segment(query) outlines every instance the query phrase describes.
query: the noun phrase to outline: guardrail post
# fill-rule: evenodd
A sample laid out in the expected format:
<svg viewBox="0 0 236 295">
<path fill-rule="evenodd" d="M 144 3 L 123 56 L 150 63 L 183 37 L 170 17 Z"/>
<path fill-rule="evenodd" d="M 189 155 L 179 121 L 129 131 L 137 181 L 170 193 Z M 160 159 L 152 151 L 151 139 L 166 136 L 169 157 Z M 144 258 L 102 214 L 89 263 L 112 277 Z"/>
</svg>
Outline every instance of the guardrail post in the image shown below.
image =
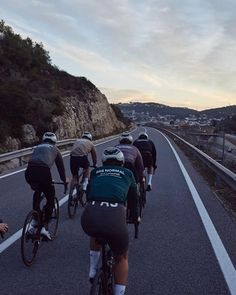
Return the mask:
<svg viewBox="0 0 236 295">
<path fill-rule="evenodd" d="M 19 166 L 22 166 L 22 157 L 19 157 Z"/>
</svg>

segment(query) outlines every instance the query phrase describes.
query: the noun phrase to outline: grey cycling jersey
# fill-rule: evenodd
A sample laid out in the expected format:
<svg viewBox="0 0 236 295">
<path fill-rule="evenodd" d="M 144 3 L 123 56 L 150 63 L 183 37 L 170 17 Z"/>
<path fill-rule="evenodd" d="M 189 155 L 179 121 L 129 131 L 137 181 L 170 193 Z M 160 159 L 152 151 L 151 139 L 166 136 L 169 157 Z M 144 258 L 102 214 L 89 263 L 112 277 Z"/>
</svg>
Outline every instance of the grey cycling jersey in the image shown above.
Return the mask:
<svg viewBox="0 0 236 295">
<path fill-rule="evenodd" d="M 94 145 L 90 140 L 81 138 L 82 139 L 79 139 L 75 142 L 71 151 L 71 155 L 74 156 L 87 156 L 90 152 L 95 151 L 95 149 Z"/>
<path fill-rule="evenodd" d="M 34 150 L 31 158 L 29 162 L 30 164 L 35 163 L 44 165 L 50 168 L 52 167 L 58 154 L 60 152 L 56 146 L 47 143 L 43 143 L 39 145 L 34 149 Z"/>
</svg>

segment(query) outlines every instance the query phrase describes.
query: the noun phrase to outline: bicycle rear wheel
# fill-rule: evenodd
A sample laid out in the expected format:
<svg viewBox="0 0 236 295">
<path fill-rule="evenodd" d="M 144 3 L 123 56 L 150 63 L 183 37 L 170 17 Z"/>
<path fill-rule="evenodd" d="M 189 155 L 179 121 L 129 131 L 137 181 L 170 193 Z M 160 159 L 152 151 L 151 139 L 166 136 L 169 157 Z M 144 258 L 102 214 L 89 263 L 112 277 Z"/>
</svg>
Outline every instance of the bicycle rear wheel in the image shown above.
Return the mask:
<svg viewBox="0 0 236 295">
<path fill-rule="evenodd" d="M 75 216 L 78 204 L 77 193 L 77 188 L 76 185 L 72 191 L 72 194 L 70 194 L 68 200 L 68 204 L 67 208 L 68 210 L 68 214 L 70 218 L 74 218 L 74 216 Z M 73 193 L 76 188 L 76 192 L 74 195 Z"/>
<path fill-rule="evenodd" d="M 104 277 L 105 279 L 104 272 L 101 270 L 103 269 L 99 269 L 95 277 L 92 285 L 90 291 L 89 295 L 111 295 L 107 293 L 105 286 Z"/>
<path fill-rule="evenodd" d="M 22 259 L 24 263 L 27 267 L 32 265 L 34 260 L 37 253 L 40 242 L 40 231 L 39 233 L 40 225 L 40 217 L 38 213 L 39 212 L 33 210 L 33 211 L 29 212 L 25 220 L 22 232 L 21 241 L 21 253 Z M 37 225 L 34 229 L 32 226 L 32 220 L 35 225 Z"/>
<path fill-rule="evenodd" d="M 54 239 L 56 235 L 58 229 L 59 215 L 59 205 L 58 201 L 56 197 L 54 197 L 54 207 L 51 219 L 48 224 L 48 229 L 51 235 L 52 239 Z"/>
<path fill-rule="evenodd" d="M 81 206 L 84 207 L 86 203 L 86 195 L 84 189 L 83 191 L 81 187 L 77 190 L 78 192 L 78 200 Z"/>
</svg>

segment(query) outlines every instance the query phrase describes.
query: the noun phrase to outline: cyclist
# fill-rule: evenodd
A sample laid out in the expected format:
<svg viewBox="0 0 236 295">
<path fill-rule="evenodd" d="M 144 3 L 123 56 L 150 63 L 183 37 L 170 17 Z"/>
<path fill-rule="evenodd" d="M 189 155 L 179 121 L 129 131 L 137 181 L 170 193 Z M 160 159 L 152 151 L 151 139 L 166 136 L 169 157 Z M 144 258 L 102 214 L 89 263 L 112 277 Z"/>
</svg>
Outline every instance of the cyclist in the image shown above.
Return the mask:
<svg viewBox="0 0 236 295">
<path fill-rule="evenodd" d="M 151 191 L 152 187 L 152 177 L 157 166 L 156 165 L 156 149 L 154 144 L 153 141 L 148 138 L 148 134 L 145 132 L 141 132 L 139 135 L 138 139 L 135 140 L 133 144 L 135 146 L 138 148 L 141 154 L 143 159 L 144 167 L 147 168 L 148 180 L 146 191 Z"/>
<path fill-rule="evenodd" d="M 95 237 L 105 237 L 115 257 L 115 266 L 114 270 L 115 278 L 115 291 L 114 295 L 124 294 L 127 282 L 128 272 L 128 233 L 126 223 L 126 215 L 125 204 L 127 200 L 127 195 L 129 190 L 129 198 L 132 199 L 132 215 L 135 220 L 138 220 L 137 200 L 138 202 L 137 187 L 133 174 L 130 170 L 123 167 L 124 161 L 124 154 L 116 147 L 109 147 L 104 150 L 102 157 L 103 166 L 95 169 L 91 173 L 87 193 L 87 198 L 88 202 L 82 215 L 81 220 L 81 224 L 84 231 L 91 237 L 90 244 L 90 266 L 89 277 L 91 283 L 95 277 L 100 254 L 100 246 L 96 241 Z"/>
<path fill-rule="evenodd" d="M 25 178 L 26 180 L 34 191 L 33 200 L 33 209 L 40 212 L 40 196 L 42 191 L 45 194 L 47 202 L 44 208 L 45 210 L 45 217 L 43 221 L 43 226 L 40 233 L 48 239 L 51 240 L 50 234 L 48 230 L 48 224 L 51 218 L 53 210 L 54 204 L 55 189 L 52 183 L 52 177 L 50 169 L 55 162 L 61 179 L 66 185 L 67 181 L 66 178 L 64 165 L 63 161 L 62 156 L 59 150 L 55 145 L 57 141 L 57 138 L 55 134 L 51 132 L 45 132 L 42 138 L 42 143 L 35 148 L 29 161 L 28 166 L 25 172 Z M 36 220 L 32 220 L 29 230 L 33 230 L 36 225 L 37 227 Z"/>
<path fill-rule="evenodd" d="M 125 167 L 129 169 L 133 172 L 136 182 L 137 183 L 142 183 L 143 181 L 144 166 L 142 157 L 138 149 L 132 144 L 133 142 L 133 138 L 131 134 L 127 133 L 122 133 L 120 138 L 119 141 L 119 145 L 115 146 L 118 148 L 123 152 L 125 161 L 124 166 Z"/>
<path fill-rule="evenodd" d="M 70 168 L 72 176 L 72 179 L 70 185 L 70 194 L 72 194 L 72 191 L 74 186 L 77 182 L 79 168 L 83 168 L 83 181 L 82 188 L 85 192 L 86 191 L 88 183 L 89 175 L 89 168 L 90 164 L 88 159 L 88 155 L 91 153 L 92 158 L 93 162 L 93 166 L 97 166 L 97 156 L 95 147 L 93 143 L 92 142 L 92 137 L 91 133 L 87 132 L 84 132 L 82 136 L 83 137 L 79 139 L 75 142 L 71 151 L 70 158 Z"/>
</svg>

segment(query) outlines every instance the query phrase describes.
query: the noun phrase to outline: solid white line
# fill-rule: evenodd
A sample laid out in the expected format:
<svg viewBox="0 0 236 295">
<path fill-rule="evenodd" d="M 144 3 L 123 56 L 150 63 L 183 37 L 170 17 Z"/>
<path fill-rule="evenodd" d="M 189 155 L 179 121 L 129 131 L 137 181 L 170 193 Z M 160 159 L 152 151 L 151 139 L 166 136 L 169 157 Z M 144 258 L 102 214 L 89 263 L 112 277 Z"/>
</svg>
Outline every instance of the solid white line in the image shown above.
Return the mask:
<svg viewBox="0 0 236 295">
<path fill-rule="evenodd" d="M 182 172 L 190 191 L 196 206 L 199 214 L 204 226 L 211 244 L 219 264 L 229 289 L 232 295 L 236 295 L 236 271 L 234 266 L 220 238 L 215 228 L 213 223 L 210 218 L 204 205 L 193 183 L 182 162 L 179 156 L 172 145 L 168 138 L 161 132 L 160 132 L 165 138 L 169 144 L 174 154 Z"/>
<path fill-rule="evenodd" d="M 20 238 L 21 238 L 23 228 L 22 228 L 19 230 L 14 234 L 0 244 L 0 253 L 1 253 L 5 250 Z M 67 202 L 68 198 L 68 194 L 62 198 L 59 202 L 59 207 L 63 205 L 63 204 Z"/>
</svg>

